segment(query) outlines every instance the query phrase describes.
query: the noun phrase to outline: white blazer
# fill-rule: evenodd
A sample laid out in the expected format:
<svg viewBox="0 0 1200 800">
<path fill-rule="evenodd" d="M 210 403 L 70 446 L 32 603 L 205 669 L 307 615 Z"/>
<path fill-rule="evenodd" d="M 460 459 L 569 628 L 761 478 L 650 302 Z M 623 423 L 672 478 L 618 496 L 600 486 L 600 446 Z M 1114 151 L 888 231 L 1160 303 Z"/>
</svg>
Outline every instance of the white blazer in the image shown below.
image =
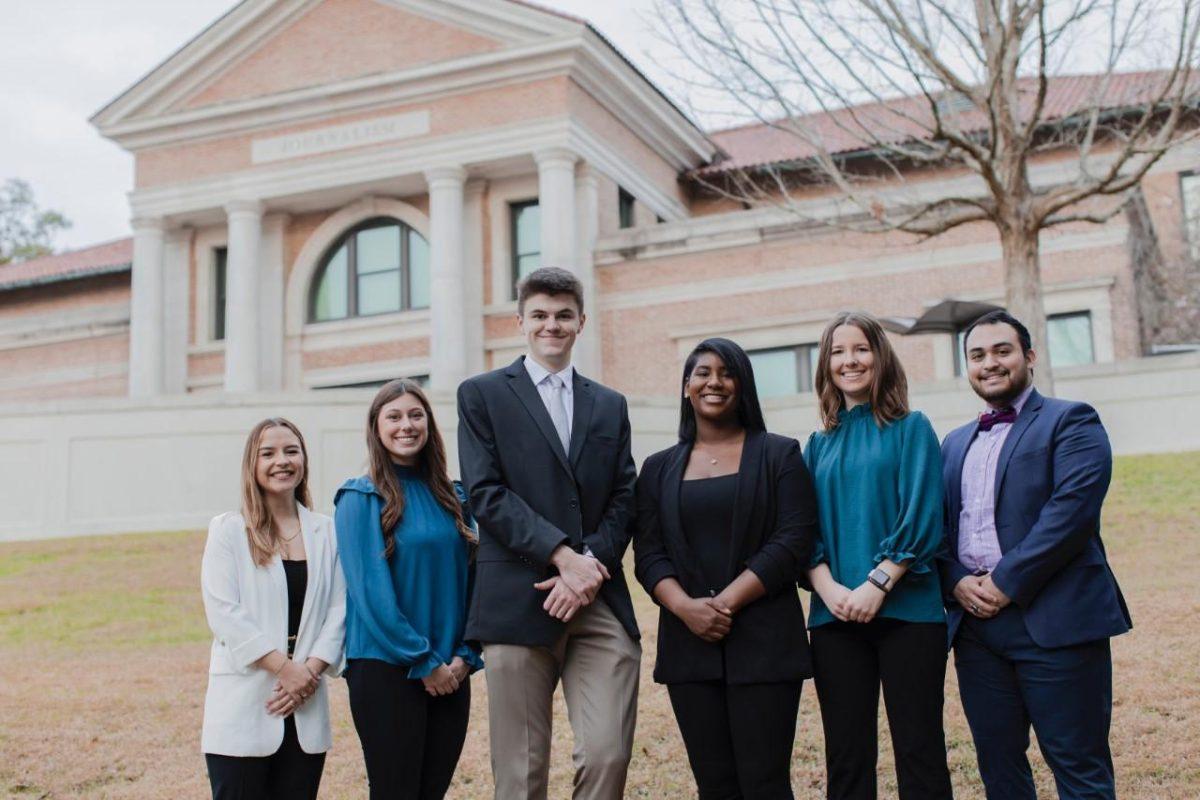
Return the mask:
<svg viewBox="0 0 1200 800">
<path fill-rule="evenodd" d="M 287 654 L 288 603 L 285 571 L 278 555 L 265 568 L 254 565 L 242 515 L 232 511 L 211 520 L 201 568 L 201 586 L 207 619 L 213 635 L 202 735 L 202 752 L 233 756 L 267 756 L 276 752 L 283 741 L 284 718 L 268 714 L 265 707 L 277 678 L 270 672 L 251 665 L 273 649 Z M 325 673 L 336 676 L 342 667 L 345 624 L 345 585 L 337 553 L 333 519 L 297 506 L 307 559 L 307 586 L 293 658 L 300 663 L 312 655 L 331 665 Z M 332 742 L 326 679 L 323 674 L 316 692 L 294 714 L 299 744 L 306 753 L 329 751 Z"/>
</svg>

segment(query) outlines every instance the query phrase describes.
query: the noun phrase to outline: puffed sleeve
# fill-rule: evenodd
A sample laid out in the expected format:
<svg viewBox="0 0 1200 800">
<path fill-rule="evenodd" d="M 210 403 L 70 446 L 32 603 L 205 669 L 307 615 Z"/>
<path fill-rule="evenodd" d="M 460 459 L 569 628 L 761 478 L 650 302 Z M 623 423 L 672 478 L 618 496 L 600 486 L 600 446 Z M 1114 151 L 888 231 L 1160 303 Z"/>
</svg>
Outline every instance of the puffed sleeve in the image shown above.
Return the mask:
<svg viewBox="0 0 1200 800">
<path fill-rule="evenodd" d="M 815 430 L 809 437 L 804 448 L 804 458 L 811 481 L 815 479 L 817 464 L 820 453 L 820 438 Z M 823 563 L 827 563 L 828 559 L 818 518 L 818 527 L 817 534 L 813 539 L 811 554 L 807 566 L 809 570 Z"/>
<path fill-rule="evenodd" d="M 896 424 L 902 426 L 899 430 L 899 467 L 897 484 L 899 511 L 890 533 L 884 537 L 874 558 L 876 562 L 887 559 L 897 563 L 906 563 L 910 572 L 917 574 L 930 572 L 943 539 L 943 495 L 940 446 L 930 421 L 921 412 L 913 412 Z"/>
<path fill-rule="evenodd" d="M 428 639 L 416 631 L 400 611 L 387 560 L 383 556 L 383 543 L 379 520 L 381 508 L 376 495 L 343 488 L 336 495 L 334 517 L 340 558 L 346 583 L 347 594 L 354 607 L 357 623 L 365 628 L 372 641 L 380 647 L 392 663 L 410 666 L 408 678 L 424 678 L 443 662 L 433 651 Z"/>
<path fill-rule="evenodd" d="M 219 515 L 211 521 L 201 564 L 201 588 L 206 617 L 215 637 L 228 649 L 236 668 L 248 673 L 254 662 L 275 649 L 248 608 L 241 601 L 238 578 L 239 561 L 244 561 L 243 568 L 256 568 L 245 553 L 241 552 L 235 537 L 242 533 L 233 522 L 239 517 L 231 515 Z"/>
</svg>

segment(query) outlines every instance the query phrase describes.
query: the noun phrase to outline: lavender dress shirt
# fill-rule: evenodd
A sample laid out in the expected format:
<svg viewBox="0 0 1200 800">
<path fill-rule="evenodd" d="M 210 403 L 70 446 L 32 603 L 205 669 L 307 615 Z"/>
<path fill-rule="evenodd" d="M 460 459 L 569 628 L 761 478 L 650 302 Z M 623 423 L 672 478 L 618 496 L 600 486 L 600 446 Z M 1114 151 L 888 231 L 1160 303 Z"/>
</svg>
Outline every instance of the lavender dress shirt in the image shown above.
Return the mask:
<svg viewBox="0 0 1200 800">
<path fill-rule="evenodd" d="M 995 524 L 995 485 L 999 456 L 1013 425 L 1009 423 L 997 423 L 988 431 L 978 431 L 966 454 L 961 475 L 961 506 L 958 531 L 958 555 L 960 563 L 968 569 L 978 573 L 991 572 L 999 562 L 1002 555 Z M 1033 388 L 1031 383 L 1011 405 L 1019 415 Z"/>
</svg>

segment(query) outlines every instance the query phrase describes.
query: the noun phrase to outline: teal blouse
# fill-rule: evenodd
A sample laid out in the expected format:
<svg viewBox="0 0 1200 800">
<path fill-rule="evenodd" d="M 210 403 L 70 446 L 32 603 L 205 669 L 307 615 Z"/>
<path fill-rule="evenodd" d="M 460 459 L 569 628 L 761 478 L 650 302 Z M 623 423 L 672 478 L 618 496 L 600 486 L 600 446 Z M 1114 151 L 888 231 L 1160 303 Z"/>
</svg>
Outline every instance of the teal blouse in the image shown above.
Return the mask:
<svg viewBox="0 0 1200 800">
<path fill-rule="evenodd" d="M 830 432 L 815 431 L 809 438 L 804 453 L 817 493 L 821 535 L 816 544 L 812 566 L 827 562 L 835 579 L 852 590 L 862 584 L 870 570 L 885 559 L 908 564 L 909 570 L 888 595 L 878 616 L 913 622 L 945 622 L 944 610 L 934 558 L 943 538 L 941 455 L 938 439 L 928 419 L 918 411 L 880 428 L 867 403 L 839 413 L 839 425 Z M 836 620 L 816 592 L 812 596 L 809 628 L 815 628 Z"/>
</svg>

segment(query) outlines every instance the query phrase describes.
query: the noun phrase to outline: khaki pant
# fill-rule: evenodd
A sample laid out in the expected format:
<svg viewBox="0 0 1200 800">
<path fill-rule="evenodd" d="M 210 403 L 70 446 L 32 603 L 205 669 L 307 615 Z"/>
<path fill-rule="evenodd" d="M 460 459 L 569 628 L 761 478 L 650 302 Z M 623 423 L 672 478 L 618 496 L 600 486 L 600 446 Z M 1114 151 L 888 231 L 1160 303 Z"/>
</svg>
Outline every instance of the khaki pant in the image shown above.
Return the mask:
<svg viewBox="0 0 1200 800">
<path fill-rule="evenodd" d="M 573 761 L 575 768 L 573 798 L 577 800 L 619 800 L 623 794 L 634 734 L 641 650 L 604 602 L 598 599 L 575 615 L 556 644 L 550 648 L 502 644 L 484 644 L 489 712 L 491 763 L 497 800 L 547 800 L 552 718 L 552 696 L 561 677 L 574 739 Z"/>
</svg>

